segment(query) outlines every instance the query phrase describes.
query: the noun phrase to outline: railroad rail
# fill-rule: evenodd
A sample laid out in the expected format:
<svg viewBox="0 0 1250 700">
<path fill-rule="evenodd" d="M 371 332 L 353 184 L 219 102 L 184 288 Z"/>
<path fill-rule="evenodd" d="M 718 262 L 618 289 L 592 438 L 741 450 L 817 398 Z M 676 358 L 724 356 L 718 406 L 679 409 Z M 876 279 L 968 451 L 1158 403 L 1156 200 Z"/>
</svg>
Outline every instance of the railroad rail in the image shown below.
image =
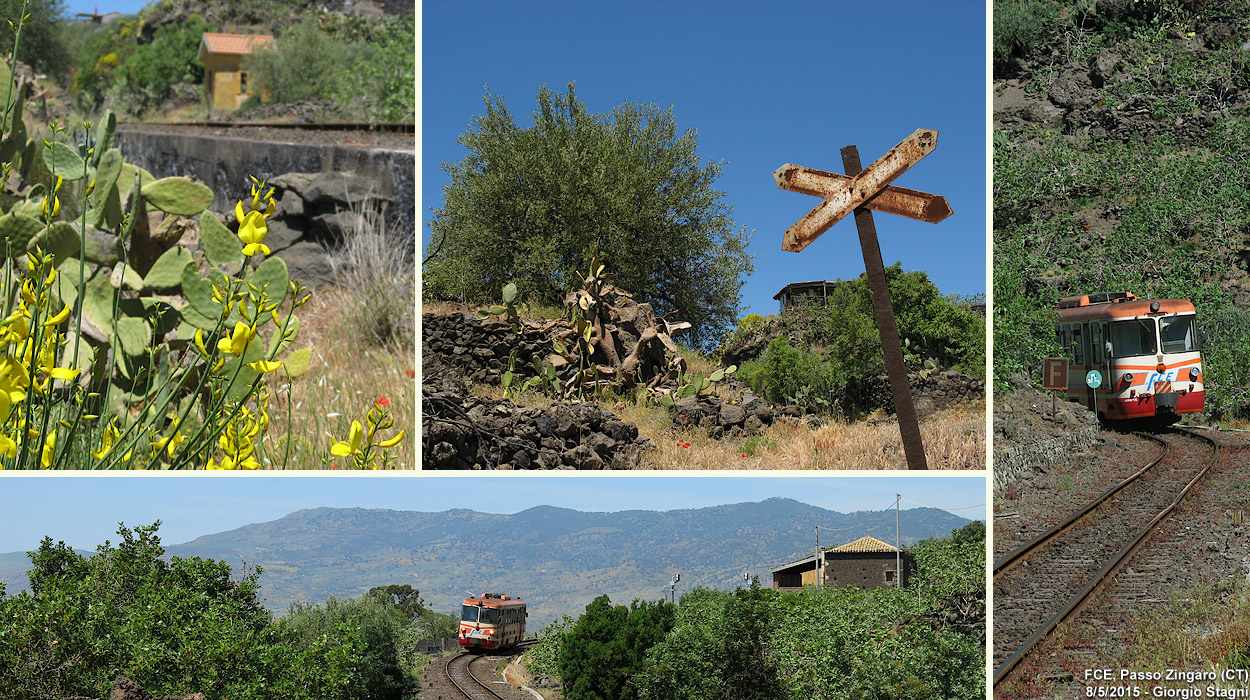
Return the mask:
<svg viewBox="0 0 1250 700">
<path fill-rule="evenodd" d="M 1211 456 L 1203 462 L 1155 436 L 1138 433 L 1141 437 L 1159 442 L 1165 447 L 1162 453 L 1144 467 L 1099 496 L 1072 516 L 995 562 L 995 648 L 1014 652 L 1005 657 L 997 654 L 993 685 L 997 688 L 1036 645 L 1062 623 L 1074 617 L 1103 582 L 1113 575 L 1159 525 L 1166 519 L 1215 463 L 1221 447 L 1213 439 L 1187 431 L 1174 429 L 1170 432 L 1206 443 L 1211 449 Z M 1009 572 L 1027 559 L 1028 571 Z M 1153 470 L 1167 458 L 1169 470 Z M 1100 518 L 1085 518 L 1097 509 Z"/>
<path fill-rule="evenodd" d="M 459 653 L 449 658 L 444 666 L 444 673 L 453 686 L 468 700 L 492 699 L 507 700 L 504 696 L 496 692 L 475 676 L 471 671 L 472 664 L 482 658 L 490 658 L 468 653 Z"/>
<path fill-rule="evenodd" d="M 471 665 L 480 659 L 496 659 L 499 655 L 486 655 L 463 652 L 449 657 L 443 668 L 445 677 L 467 700 L 510 700 L 505 696 L 495 691 L 472 673 Z M 510 649 L 506 656 L 512 656 L 537 643 L 538 639 L 529 639 L 520 642 Z"/>
<path fill-rule="evenodd" d="M 415 123 L 330 122 L 300 122 L 278 121 L 239 122 L 223 121 L 194 121 L 172 122 L 150 121 L 148 122 L 120 122 L 119 126 L 197 127 L 230 129 L 253 128 L 340 131 L 374 131 L 400 133 L 415 133 Z"/>
</svg>

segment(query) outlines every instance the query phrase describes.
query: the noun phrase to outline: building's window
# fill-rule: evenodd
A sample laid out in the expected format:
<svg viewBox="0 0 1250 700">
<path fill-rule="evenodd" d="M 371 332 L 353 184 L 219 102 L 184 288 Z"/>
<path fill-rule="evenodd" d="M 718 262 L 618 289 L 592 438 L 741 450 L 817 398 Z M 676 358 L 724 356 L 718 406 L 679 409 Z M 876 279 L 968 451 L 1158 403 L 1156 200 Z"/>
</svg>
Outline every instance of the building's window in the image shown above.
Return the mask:
<svg viewBox="0 0 1250 700">
<path fill-rule="evenodd" d="M 884 572 L 884 579 L 885 583 L 890 584 L 894 583 L 895 577 L 895 571 L 891 569 L 885 569 Z"/>
<path fill-rule="evenodd" d="M 240 71 L 240 94 L 246 94 L 248 90 L 248 73 L 245 71 Z"/>
</svg>

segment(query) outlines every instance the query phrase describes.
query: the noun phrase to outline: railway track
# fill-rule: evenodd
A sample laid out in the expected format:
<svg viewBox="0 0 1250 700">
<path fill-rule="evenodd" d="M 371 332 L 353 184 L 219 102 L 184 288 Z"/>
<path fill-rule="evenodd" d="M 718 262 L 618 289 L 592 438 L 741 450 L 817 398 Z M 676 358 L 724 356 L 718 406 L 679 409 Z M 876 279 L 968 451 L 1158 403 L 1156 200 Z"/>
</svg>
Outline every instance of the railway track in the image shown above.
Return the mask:
<svg viewBox="0 0 1250 700">
<path fill-rule="evenodd" d="M 1041 640 L 1063 622 L 1076 616 L 1090 596 L 1112 576 L 1173 510 L 1216 461 L 1220 445 L 1205 436 L 1181 430 L 1171 430 L 1172 441 L 1146 435 L 1141 436 L 1159 442 L 1164 448 L 1154 460 L 1099 496 L 1059 524 L 995 562 L 994 663 L 994 685 L 996 689 Z"/>
<path fill-rule="evenodd" d="M 462 697 L 471 700 L 513 700 L 521 696 L 514 692 L 508 693 L 498 692 L 490 686 L 495 683 L 493 666 L 500 656 L 462 652 L 447 659 L 443 668 L 445 677 L 459 692 Z M 537 640 L 529 640 L 518 644 L 515 650 L 518 654 Z M 506 687 L 511 691 L 511 686 Z"/>
<path fill-rule="evenodd" d="M 239 139 L 253 141 L 270 141 L 345 146 L 383 147 L 408 150 L 415 146 L 415 125 L 408 123 L 385 124 L 346 122 L 306 122 L 284 121 L 250 122 L 126 122 L 118 125 L 118 133 L 150 133 Z"/>
<path fill-rule="evenodd" d="M 273 121 L 241 122 L 217 121 L 187 121 L 185 122 L 121 122 L 119 126 L 132 128 L 140 125 L 162 127 L 190 127 L 233 130 L 231 129 L 259 128 L 287 130 L 363 131 L 373 131 L 415 134 L 415 123 L 329 122 L 295 122 Z"/>
</svg>

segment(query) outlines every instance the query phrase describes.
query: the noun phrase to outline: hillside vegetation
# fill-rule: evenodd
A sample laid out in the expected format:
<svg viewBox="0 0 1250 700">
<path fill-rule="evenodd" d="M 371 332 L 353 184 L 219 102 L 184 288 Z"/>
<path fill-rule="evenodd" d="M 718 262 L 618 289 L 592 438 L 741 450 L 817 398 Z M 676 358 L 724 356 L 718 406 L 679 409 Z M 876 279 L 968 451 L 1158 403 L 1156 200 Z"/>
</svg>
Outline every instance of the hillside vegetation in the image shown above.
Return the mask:
<svg viewBox="0 0 1250 700">
<path fill-rule="evenodd" d="M 413 687 L 414 650 L 417 638 L 446 635 L 457 623 L 425 610 L 418 592 L 407 585 L 381 586 L 350 600 L 330 599 L 319 605 L 293 605 L 285 617 L 275 619 L 259 602 L 259 566 L 234 579 L 226 562 L 196 558 L 163 560 L 157 524 L 117 530 L 121 541 L 115 546 L 106 541 L 93 556 L 84 556 L 46 538 L 31 556 L 30 589 L 8 597 L 0 586 L 0 692 L 10 698 L 105 697 L 120 672 L 159 696 L 197 692 L 221 700 L 263 700 L 275 697 L 316 700 L 344 699 L 397 700 Z"/>
<path fill-rule="evenodd" d="M 22 40 L 35 49 L 26 55 L 34 71 L 47 75 L 44 85 L 55 97 L 66 94 L 77 112 L 90 115 L 107 108 L 127 117 L 205 117 L 208 113 L 203 94 L 204 66 L 196 58 L 204 31 L 274 35 L 276 49 L 256 55 L 245 67 L 249 69 L 253 97 L 243 108 L 244 112 L 265 104 L 289 104 L 304 101 L 316 101 L 318 117 L 398 122 L 415 118 L 415 19 L 411 3 L 321 3 L 304 0 L 266 0 L 250 3 L 213 3 L 182 0 L 161 0 L 148 4 L 138 13 L 98 25 L 63 16 L 63 0 L 32 0 L 30 28 Z M 17 3 L 0 4 L 2 16 L 18 16 Z"/>
<path fill-rule="evenodd" d="M 977 698 L 985 694 L 985 557 L 984 524 L 976 520 L 946 538 L 922 541 L 913 548 L 919 570 L 905 589 L 853 587 L 808 588 L 798 593 L 781 593 L 760 587 L 758 577 L 748 587 L 727 591 L 697 589 L 681 597 L 680 605 L 634 601 L 630 606 L 612 605 L 606 595 L 595 599 L 578 619 L 567 617 L 544 628 L 539 645 L 525 656 L 531 673 L 560 678 L 565 699 L 617 698 L 645 700 L 665 698 L 774 700 L 780 698 L 811 700 L 853 697 L 939 700 Z"/>
<path fill-rule="evenodd" d="M 1014 373 L 1038 373 L 1041 358 L 1060 352 L 1054 338 L 1052 305 L 1063 295 L 1122 290 L 1144 297 L 1186 298 L 1195 302 L 1204 354 L 1208 413 L 1214 418 L 1250 416 L 1250 240 L 1250 194 L 1244 171 L 1250 159 L 1250 122 L 1246 121 L 1250 84 L 1250 55 L 1242 47 L 1250 35 L 1250 3 L 1162 0 L 1149 2 L 1028 0 L 995 3 L 994 261 L 995 378 L 1001 390 Z"/>
</svg>

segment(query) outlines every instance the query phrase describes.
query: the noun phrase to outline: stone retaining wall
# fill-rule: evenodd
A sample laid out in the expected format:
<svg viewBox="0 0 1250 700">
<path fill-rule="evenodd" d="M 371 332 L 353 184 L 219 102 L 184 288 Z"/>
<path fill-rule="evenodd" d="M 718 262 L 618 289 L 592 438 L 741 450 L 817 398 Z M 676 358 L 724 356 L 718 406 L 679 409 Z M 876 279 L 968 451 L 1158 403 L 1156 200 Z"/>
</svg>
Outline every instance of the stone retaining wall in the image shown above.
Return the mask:
<svg viewBox="0 0 1250 700">
<path fill-rule="evenodd" d="M 372 182 L 378 196 L 392 202 L 387 212 L 397 229 L 416 234 L 415 152 L 410 150 L 257 141 L 228 137 L 159 133 L 131 130 L 122 125 L 117 131 L 116 143 L 128 162 L 141 166 L 158 178 L 181 175 L 199 180 L 211 187 L 218 196 L 212 207 L 215 212 L 225 215 L 232 211 L 235 201 L 246 196 L 247 175 L 270 179 L 286 173 L 353 173 Z"/>
<path fill-rule="evenodd" d="M 1038 441 L 1003 450 L 995 449 L 993 463 L 994 481 L 994 493 L 998 494 L 1016 481 L 1022 472 L 1048 467 L 1067 458 L 1074 453 L 1087 448 L 1099 440 L 1098 428 L 1095 424 L 1085 426 L 1067 435 Z"/>
</svg>

